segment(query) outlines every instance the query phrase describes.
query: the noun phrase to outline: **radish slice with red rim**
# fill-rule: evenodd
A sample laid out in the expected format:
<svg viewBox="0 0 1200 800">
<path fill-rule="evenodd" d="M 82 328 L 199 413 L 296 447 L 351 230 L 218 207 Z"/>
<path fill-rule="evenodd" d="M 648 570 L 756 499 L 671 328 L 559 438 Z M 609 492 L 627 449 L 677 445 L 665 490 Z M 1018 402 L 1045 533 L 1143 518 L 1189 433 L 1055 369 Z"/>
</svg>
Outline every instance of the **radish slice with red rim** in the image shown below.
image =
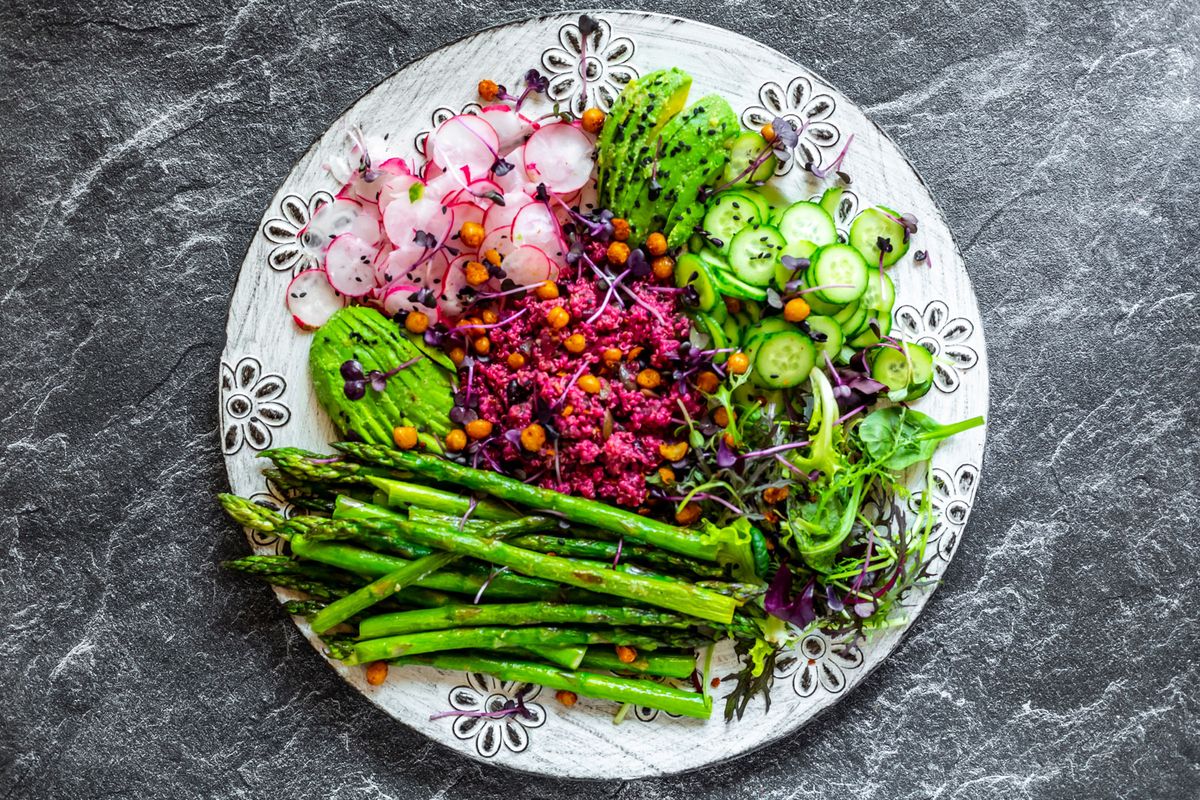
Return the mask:
<svg viewBox="0 0 1200 800">
<path fill-rule="evenodd" d="M 499 138 L 492 126 L 477 116 L 462 114 L 447 119 L 427 139 L 427 150 L 433 161 L 452 174 L 457 173 L 462 175 L 464 184 L 476 179 L 487 177 L 498 154 Z"/>
<path fill-rule="evenodd" d="M 511 231 L 513 222 L 519 212 L 524 208 L 534 202 L 532 198 L 520 192 L 510 192 L 503 195 L 504 205 L 495 204 L 489 209 L 485 215 L 483 224 L 486 232 L 489 234 L 497 230 Z"/>
<path fill-rule="evenodd" d="M 311 269 L 300 272 L 289 284 L 286 293 L 286 305 L 296 324 L 307 330 L 314 330 L 325 324 L 335 312 L 346 305 L 346 298 L 335 290 L 331 284 L 325 271 L 320 269 Z"/>
<path fill-rule="evenodd" d="M 512 241 L 516 246 L 531 245 L 539 248 L 558 263 L 562 263 L 567 249 L 559 222 L 544 202 L 533 202 L 521 209 L 514 219 L 512 226 Z"/>
<path fill-rule="evenodd" d="M 464 299 L 460 293 L 468 287 L 465 272 L 465 264 L 470 260 L 470 256 L 462 255 L 449 262 L 440 282 L 437 304 L 439 313 L 439 321 L 452 320 L 461 315 L 464 309 Z"/>
<path fill-rule="evenodd" d="M 432 235 L 437 247 L 445 243 L 455 228 L 455 214 L 453 209 L 442 206 L 439 202 L 423 197 L 412 203 L 408 197 L 397 197 L 389 204 L 383 215 L 383 225 L 388 237 L 398 249 L 414 241 L 418 231 Z"/>
<path fill-rule="evenodd" d="M 582 188 L 588 182 L 594 167 L 592 154 L 594 147 L 592 139 L 579 129 L 570 124 L 561 122 L 542 127 L 531 136 L 524 148 L 525 168 L 533 184 L 543 183 L 549 191 L 561 194 L 573 192 Z"/>
<path fill-rule="evenodd" d="M 389 178 L 381 189 L 378 199 L 378 208 L 381 215 L 386 212 L 388 205 L 398 197 L 405 197 L 410 202 L 414 202 L 422 196 L 425 190 L 424 184 L 420 178 L 410 175 L 397 175 Z"/>
<path fill-rule="evenodd" d="M 499 229 L 487 234 L 479 249 L 481 255 L 489 250 L 495 249 L 502 258 L 516 248 L 508 231 L 503 229 Z"/>
<path fill-rule="evenodd" d="M 343 199 L 336 199 L 332 202 L 323 204 L 317 209 L 309 223 L 300 234 L 301 239 L 305 246 L 319 253 L 324 251 L 337 236 L 350 231 L 363 208 L 362 204 L 355 201 Z"/>
<path fill-rule="evenodd" d="M 375 270 L 374 266 L 377 249 L 353 234 L 345 233 L 336 237 L 326 252 L 324 267 L 330 284 L 339 292 L 349 297 L 360 297 L 365 295 L 375 287 Z"/>
<path fill-rule="evenodd" d="M 550 277 L 552 266 L 551 261 L 544 251 L 535 246 L 525 245 L 516 248 L 502 258 L 501 268 L 505 275 L 505 279 L 510 280 L 518 286 L 524 286 L 544 282 Z"/>
<path fill-rule="evenodd" d="M 478 115 L 480 119 L 488 123 L 496 133 L 498 138 L 497 152 L 505 153 L 523 144 L 526 138 L 533 133 L 538 126 L 528 118 L 508 105 L 500 104 L 489 106 L 481 110 Z"/>
<path fill-rule="evenodd" d="M 504 193 L 518 192 L 528 194 L 532 194 L 537 185 L 531 181 L 526 169 L 523 148 L 518 148 L 503 157 L 506 162 L 513 165 L 513 169 L 503 175 L 493 174 L 493 179 L 501 188 Z"/>
<path fill-rule="evenodd" d="M 428 313 L 434 310 L 420 302 L 422 292 L 424 287 L 415 284 L 395 283 L 387 289 L 382 300 L 382 306 L 385 313 L 390 317 L 402 312 L 420 311 Z"/>
</svg>

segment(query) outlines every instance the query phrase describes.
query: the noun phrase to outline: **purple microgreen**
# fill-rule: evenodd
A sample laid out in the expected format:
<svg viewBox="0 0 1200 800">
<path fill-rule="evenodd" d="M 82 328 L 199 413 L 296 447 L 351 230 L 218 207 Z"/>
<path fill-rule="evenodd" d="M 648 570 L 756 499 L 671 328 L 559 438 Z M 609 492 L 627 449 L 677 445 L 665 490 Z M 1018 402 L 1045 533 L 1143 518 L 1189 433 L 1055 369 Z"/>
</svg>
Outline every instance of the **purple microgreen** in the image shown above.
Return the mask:
<svg viewBox="0 0 1200 800">
<path fill-rule="evenodd" d="M 585 320 L 586 324 L 590 325 L 595 322 L 609 305 L 614 295 L 619 284 L 631 271 L 627 269 L 609 282 L 608 288 L 604 297 L 594 313 Z"/>
<path fill-rule="evenodd" d="M 473 331 L 489 329 L 503 326 L 515 320 L 520 317 L 528 311 L 528 307 L 523 307 L 505 319 L 492 323 L 465 323 L 449 330 L 448 333 L 454 333 L 469 330 Z"/>
<path fill-rule="evenodd" d="M 364 379 L 364 372 L 361 364 L 355 360 L 347 360 L 340 366 L 340 373 L 343 379 L 348 381 L 352 381 L 356 380 L 360 381 Z"/>
<path fill-rule="evenodd" d="M 783 308 L 783 300 L 779 292 L 772 287 L 768 287 L 766 293 L 766 301 L 768 305 L 773 308 L 779 309 Z"/>
<path fill-rule="evenodd" d="M 464 530 L 465 526 L 470 518 L 476 510 L 478 505 L 478 500 L 473 495 L 469 500 L 468 508 L 461 518 L 458 524 L 458 531 L 461 532 Z"/>
<path fill-rule="evenodd" d="M 503 566 L 497 569 L 493 569 L 480 587 L 472 603 L 478 606 L 486 590 L 490 585 L 493 579 L 509 570 L 508 566 Z"/>
<path fill-rule="evenodd" d="M 867 406 L 863 405 L 859 405 L 850 411 L 844 414 L 836 420 L 834 424 L 840 424 L 856 414 L 864 410 Z"/>
<path fill-rule="evenodd" d="M 382 392 L 386 390 L 387 382 L 387 378 L 382 370 L 371 370 L 367 376 L 368 381 L 372 389 L 378 392 Z"/>
<path fill-rule="evenodd" d="M 904 213 L 898 217 L 880 208 L 876 208 L 880 213 L 903 227 L 905 232 L 904 239 L 907 242 L 918 230 L 918 221 L 914 214 L 908 213 Z"/>
<path fill-rule="evenodd" d="M 854 134 L 851 133 L 839 154 L 829 167 L 821 168 L 810 162 L 805 165 L 805 169 L 819 179 L 825 179 L 831 174 L 838 172 L 845 182 L 849 183 L 848 177 L 844 176 L 840 171 L 841 166 L 854 139 Z"/>
<path fill-rule="evenodd" d="M 523 693 L 518 693 L 515 698 L 507 700 L 500 709 L 493 711 L 470 711 L 452 710 L 433 714 L 429 717 L 430 721 L 450 717 L 469 717 L 493 719 L 500 719 L 508 716 L 519 715 L 531 720 L 534 716 L 525 705 Z"/>
<path fill-rule="evenodd" d="M 559 397 L 554 404 L 554 408 L 562 407 L 570 390 L 577 382 L 583 374 L 589 368 L 589 364 L 585 362 L 578 368 L 566 385 Z"/>
<path fill-rule="evenodd" d="M 775 454 L 774 459 L 794 473 L 803 480 L 810 482 L 816 481 L 820 474 L 818 470 L 813 470 L 807 474 L 798 467 L 790 462 L 781 455 Z"/>
<path fill-rule="evenodd" d="M 417 229 L 414 236 L 413 241 L 424 248 L 428 249 L 436 247 L 438 243 L 436 238 L 431 233 Z"/>
<path fill-rule="evenodd" d="M 844 610 L 844 606 L 843 602 L 837 593 L 834 586 L 828 585 L 826 588 L 826 601 L 830 610 L 836 613 L 840 612 Z"/>
<path fill-rule="evenodd" d="M 813 600 L 814 596 L 815 580 L 810 580 L 798 595 L 791 596 L 792 576 L 785 563 L 781 563 L 764 597 L 764 610 L 771 615 L 802 628 L 806 627 L 816 619 L 816 614 Z"/>
<path fill-rule="evenodd" d="M 644 278 L 651 274 L 652 270 L 650 263 L 646 256 L 645 252 L 640 248 L 635 248 L 630 251 L 626 264 L 631 275 L 635 278 Z"/>
<path fill-rule="evenodd" d="M 642 307 L 649 313 L 656 318 L 659 323 L 665 325 L 666 321 L 660 313 L 641 298 L 629 287 L 622 285 L 619 288 L 626 293 L 636 304 Z"/>
<path fill-rule="evenodd" d="M 615 570 L 619 563 L 622 553 L 624 537 L 622 536 L 618 539 L 617 548 L 612 564 L 612 568 Z"/>
<path fill-rule="evenodd" d="M 728 446 L 725 435 L 719 438 L 719 443 L 716 461 L 719 468 L 724 469 L 732 468 L 737 462 L 737 455 L 735 451 Z"/>
<path fill-rule="evenodd" d="M 778 145 L 782 145 L 785 155 L 787 150 L 792 150 L 798 145 L 800 132 L 790 120 L 777 116 L 772 121 L 772 128 L 775 133 L 775 140 Z"/>
<path fill-rule="evenodd" d="M 799 448 L 809 446 L 811 442 L 807 441 L 787 443 L 746 453 L 740 457 L 744 460 L 750 460 L 761 457 L 774 455 L 780 453 Z"/>
</svg>

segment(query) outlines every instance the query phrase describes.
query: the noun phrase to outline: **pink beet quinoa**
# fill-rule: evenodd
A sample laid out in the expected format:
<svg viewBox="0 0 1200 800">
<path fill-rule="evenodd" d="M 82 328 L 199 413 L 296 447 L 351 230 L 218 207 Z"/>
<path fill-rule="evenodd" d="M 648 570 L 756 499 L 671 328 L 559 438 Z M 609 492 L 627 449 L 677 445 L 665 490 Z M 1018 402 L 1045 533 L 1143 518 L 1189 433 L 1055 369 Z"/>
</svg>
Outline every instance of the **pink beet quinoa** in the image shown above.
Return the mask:
<svg viewBox="0 0 1200 800">
<path fill-rule="evenodd" d="M 673 442 L 683 408 L 694 418 L 705 408 L 704 396 L 687 380 L 671 379 L 681 343 L 687 340 L 690 324 L 679 308 L 678 294 L 649 291 L 653 278 L 625 283 L 662 319 L 624 297 L 624 307 L 615 299 L 590 323 L 608 288 L 590 274 L 574 277 L 563 275 L 558 299 L 541 300 L 533 293 L 508 299 L 498 315 L 505 319 L 524 309 L 514 321 L 487 330 L 491 343 L 490 358 L 477 360 L 472 369 L 460 368 L 460 381 L 479 396 L 478 415 L 494 423 L 496 436 L 486 444 L 489 464 L 549 489 L 632 507 L 642 506 L 648 495 L 646 476 L 664 461 L 658 445 Z M 547 429 L 546 444 L 536 454 L 523 449 L 518 434 L 534 421 Z M 636 385 L 637 372 L 648 367 L 660 371 L 663 383 L 652 391 Z M 546 320 L 551 309 L 561 306 L 570 314 L 570 323 L 556 331 Z M 583 334 L 587 346 L 581 354 L 571 354 L 563 344 L 572 334 Z M 591 395 L 579 387 L 579 377 L 589 374 L 599 378 L 601 391 Z M 605 364 L 603 354 L 609 348 L 619 349 L 624 357 L 618 364 Z M 525 365 L 513 370 L 506 358 L 516 351 L 525 357 Z"/>
</svg>

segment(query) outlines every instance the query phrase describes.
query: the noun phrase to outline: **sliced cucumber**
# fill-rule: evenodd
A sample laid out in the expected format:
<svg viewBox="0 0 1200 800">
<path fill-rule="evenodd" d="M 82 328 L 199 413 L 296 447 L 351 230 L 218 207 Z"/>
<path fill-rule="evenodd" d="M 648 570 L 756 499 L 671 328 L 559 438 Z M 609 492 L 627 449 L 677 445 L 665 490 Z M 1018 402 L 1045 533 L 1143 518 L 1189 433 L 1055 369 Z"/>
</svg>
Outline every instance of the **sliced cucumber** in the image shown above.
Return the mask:
<svg viewBox="0 0 1200 800">
<path fill-rule="evenodd" d="M 742 192 L 732 191 L 719 194 L 712 201 L 704 217 L 703 228 L 710 238 L 721 241 L 720 251 L 726 252 L 733 237 L 744 228 L 763 222 L 757 202 Z"/>
<path fill-rule="evenodd" d="M 842 244 L 831 244 L 819 248 L 813 256 L 808 273 L 813 285 L 823 287 L 814 292 L 827 302 L 845 304 L 860 299 L 866 290 L 868 277 L 867 263 L 859 252 L 852 247 Z"/>
<path fill-rule="evenodd" d="M 726 296 L 746 300 L 762 301 L 766 299 L 766 289 L 745 282 L 741 280 L 729 270 L 713 270 L 712 273 L 717 291 Z"/>
<path fill-rule="evenodd" d="M 712 271 L 702 258 L 690 253 L 681 254 L 676 263 L 675 272 L 675 283 L 678 288 L 683 288 L 689 285 L 693 286 L 698 293 L 699 301 L 698 310 L 703 311 L 708 311 L 714 308 L 720 301 L 717 287 Z"/>
<path fill-rule="evenodd" d="M 706 245 L 706 241 L 704 237 L 697 233 L 693 233 L 687 240 L 687 247 L 690 252 L 695 253 L 699 252 Z"/>
<path fill-rule="evenodd" d="M 876 334 L 869 324 L 872 318 L 878 322 L 880 335 L 887 335 L 891 331 L 892 323 L 890 314 L 883 314 L 877 310 L 873 310 L 867 321 L 868 325 L 866 330 L 858 334 L 847 343 L 855 349 L 861 349 L 875 344 L 880 341 L 880 336 Z"/>
<path fill-rule="evenodd" d="M 723 328 L 729 347 L 740 348 L 742 345 L 742 329 L 737 320 L 733 315 L 728 315 L 723 323 Z"/>
<path fill-rule="evenodd" d="M 839 324 L 830 317 L 819 315 L 811 315 L 804 321 L 814 335 L 813 340 L 820 354 L 827 354 L 830 359 L 836 358 L 844 343 L 844 334 Z M 817 340 L 817 335 L 824 335 L 825 339 L 821 341 Z"/>
<path fill-rule="evenodd" d="M 803 296 L 813 313 L 824 316 L 832 317 L 842 312 L 846 307 L 845 305 L 829 303 L 818 297 L 816 292 L 807 292 Z"/>
<path fill-rule="evenodd" d="M 807 242 L 820 246 L 837 242 L 837 231 L 832 217 L 818 204 L 802 200 L 789 206 L 776 216 L 776 225 L 789 244 Z"/>
<path fill-rule="evenodd" d="M 796 387 L 806 380 L 816 362 L 817 350 L 810 338 L 798 330 L 785 330 L 765 335 L 758 340 L 753 359 L 752 379 L 761 386 L 780 389 Z"/>
<path fill-rule="evenodd" d="M 809 259 L 818 247 L 812 243 L 805 241 L 799 241 L 794 243 L 789 242 L 784 248 L 780 256 Z M 793 270 L 787 267 L 781 260 L 776 266 L 774 281 L 777 288 L 783 291 L 787 283 L 802 278 L 804 273 L 801 269 Z"/>
<path fill-rule="evenodd" d="M 860 301 L 868 308 L 875 311 L 884 312 L 885 315 L 893 309 L 895 300 L 895 289 L 894 284 L 888 275 L 876 269 L 869 272 L 867 287 Z"/>
<path fill-rule="evenodd" d="M 728 310 L 723 300 L 719 300 L 712 309 L 704 313 L 713 318 L 718 323 L 723 325 L 728 317 Z"/>
<path fill-rule="evenodd" d="M 697 316 L 697 321 L 700 326 L 709 337 L 712 343 L 712 348 L 720 350 L 728 347 L 728 341 L 723 326 L 710 316 L 702 313 Z M 720 353 L 714 360 L 720 362 L 724 360 L 725 353 Z"/>
<path fill-rule="evenodd" d="M 781 233 L 773 227 L 761 225 L 744 229 L 734 236 L 729 246 L 729 263 L 735 275 L 744 282 L 757 286 L 768 286 L 775 274 L 775 269 L 786 243 Z"/>
<path fill-rule="evenodd" d="M 860 333 L 869 317 L 870 310 L 860 303 L 855 305 L 853 313 L 843 321 L 839 321 L 844 333 L 845 338 L 849 339 Z"/>
<path fill-rule="evenodd" d="M 838 209 L 844 195 L 845 191 L 844 187 L 836 186 L 828 189 L 823 193 L 818 202 L 822 209 L 836 222 L 838 215 Z"/>
<path fill-rule="evenodd" d="M 766 140 L 759 132 L 747 131 L 736 138 L 731 146 L 729 160 L 726 166 L 722 182 L 727 183 L 737 180 L 734 186 L 741 186 L 751 182 L 767 181 L 774 174 L 778 161 L 773 154 L 751 173 L 738 178 L 761 153 L 766 146 Z"/>
<path fill-rule="evenodd" d="M 783 331 L 798 330 L 793 324 L 788 322 L 781 316 L 774 316 L 765 319 L 743 330 L 741 334 L 741 340 L 744 344 L 745 349 L 750 350 L 756 347 L 763 337 Z"/>
<path fill-rule="evenodd" d="M 891 347 L 879 348 L 872 361 L 872 378 L 883 384 L 893 391 L 909 388 L 916 388 L 920 394 L 909 393 L 909 400 L 924 394 L 929 388 L 924 385 L 932 382 L 933 366 L 932 355 L 921 345 L 904 342 L 902 351 Z"/>
<path fill-rule="evenodd" d="M 881 252 L 878 243 L 881 238 L 889 240 L 891 244 L 891 251 L 882 254 L 882 266 L 888 267 L 896 263 L 909 249 L 909 242 L 904 226 L 891 217 L 899 218 L 901 214 L 882 206 L 864 211 L 857 216 L 851 225 L 849 233 L 849 242 L 864 258 L 873 267 L 880 263 Z"/>
<path fill-rule="evenodd" d="M 845 330 L 846 323 L 854 317 L 859 311 L 861 304 L 856 301 L 847 305 L 833 314 L 832 318 Z M 810 309 L 812 307 L 810 302 Z"/>
</svg>

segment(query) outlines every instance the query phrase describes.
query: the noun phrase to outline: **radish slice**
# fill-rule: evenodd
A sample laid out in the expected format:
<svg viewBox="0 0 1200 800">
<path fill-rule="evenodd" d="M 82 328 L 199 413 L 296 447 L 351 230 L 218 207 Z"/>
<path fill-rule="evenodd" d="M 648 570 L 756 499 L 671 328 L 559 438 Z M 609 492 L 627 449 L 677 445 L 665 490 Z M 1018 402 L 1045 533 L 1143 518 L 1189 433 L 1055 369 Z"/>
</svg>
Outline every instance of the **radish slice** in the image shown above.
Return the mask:
<svg viewBox="0 0 1200 800">
<path fill-rule="evenodd" d="M 468 182 L 464 179 L 461 172 L 455 171 L 445 171 L 427 180 L 425 191 L 427 197 L 439 200 L 467 186 Z"/>
<path fill-rule="evenodd" d="M 509 232 L 504 229 L 498 229 L 488 234 L 480 245 L 479 254 L 485 253 L 489 250 L 494 249 L 502 258 L 514 250 L 516 246 L 513 242 Z"/>
<path fill-rule="evenodd" d="M 373 204 L 363 205 L 361 212 L 354 219 L 348 231 L 372 246 L 378 246 L 384 237 L 378 206 Z"/>
<path fill-rule="evenodd" d="M 471 202 L 486 210 L 496 203 L 494 197 L 503 196 L 503 189 L 495 181 L 488 179 L 481 179 L 472 182 L 466 187 L 449 192 L 442 200 L 444 205 L 456 205 L 462 202 Z"/>
<path fill-rule="evenodd" d="M 428 257 L 428 251 L 413 241 L 408 244 L 394 248 L 385 261 L 381 262 L 377 261 L 375 266 L 376 280 L 379 285 L 385 286 L 400 281 L 412 282 L 411 273 Z"/>
<path fill-rule="evenodd" d="M 474 115 L 460 114 L 447 120 L 428 138 L 427 147 L 433 161 L 452 174 L 456 173 L 464 175 L 464 183 L 487 176 L 498 154 L 499 138 L 494 128 L 487 122 Z"/>
<path fill-rule="evenodd" d="M 582 188 L 588 181 L 594 166 L 592 155 L 594 145 L 591 139 L 579 129 L 567 123 L 556 123 L 541 128 L 530 137 L 524 148 L 524 156 L 526 171 L 534 183 L 544 183 L 549 191 L 561 194 L 572 192 Z"/>
<path fill-rule="evenodd" d="M 513 221 L 522 209 L 534 202 L 532 198 L 520 192 L 511 192 L 504 195 L 504 205 L 493 205 L 485 215 L 483 224 L 485 232 L 489 234 L 497 230 L 510 231 Z"/>
<path fill-rule="evenodd" d="M 423 197 L 411 203 L 409 195 L 394 199 L 388 206 L 383 216 L 383 225 L 388 237 L 397 248 L 402 248 L 413 242 L 418 231 L 427 233 L 433 236 L 438 246 L 445 243 L 455 228 L 455 214 L 453 209 L 444 207 L 439 202 Z"/>
<path fill-rule="evenodd" d="M 567 204 L 573 208 L 577 208 L 580 213 L 586 216 L 591 214 L 598 210 L 599 204 L 595 181 L 589 180 L 581 190 L 576 198 Z"/>
<path fill-rule="evenodd" d="M 429 308 L 415 299 L 423 287 L 414 284 L 402 283 L 396 283 L 389 287 L 383 296 L 382 305 L 384 312 L 390 317 L 402 312 L 421 311 L 429 311 Z"/>
<path fill-rule="evenodd" d="M 300 272 L 289 284 L 286 293 L 286 305 L 297 325 L 306 330 L 314 330 L 325 324 L 336 311 L 346 305 L 346 299 L 333 288 L 325 271 L 318 269 L 311 269 Z"/>
<path fill-rule="evenodd" d="M 360 297 L 365 295 L 375 287 L 375 277 L 374 260 L 377 253 L 377 249 L 349 232 L 335 237 L 326 254 L 324 267 L 330 284 L 338 291 L 349 297 Z"/>
<path fill-rule="evenodd" d="M 537 126 L 525 116 L 508 105 L 500 104 L 486 107 L 478 114 L 479 118 L 491 125 L 498 137 L 497 151 L 502 153 L 507 152 L 523 144 L 526 138 L 534 132 Z"/>
<path fill-rule="evenodd" d="M 493 174 L 493 179 L 501 188 L 504 193 L 520 193 L 531 194 L 537 184 L 532 183 L 527 172 L 523 148 L 517 148 L 503 157 L 505 161 L 513 165 L 513 169 L 503 175 Z"/>
<path fill-rule="evenodd" d="M 518 246 L 531 245 L 539 248 L 557 261 L 560 255 L 565 255 L 566 247 L 558 221 L 545 203 L 533 202 L 521 209 L 514 219 L 512 227 L 512 242 Z"/>
<path fill-rule="evenodd" d="M 388 205 L 399 196 L 410 197 L 415 193 L 418 199 L 424 192 L 424 185 L 419 177 L 408 175 L 398 175 L 388 179 L 380 191 L 378 198 L 378 208 L 381 215 L 386 212 Z M 420 189 L 413 188 L 420 185 Z"/>
<path fill-rule="evenodd" d="M 461 315 L 464 309 L 463 300 L 458 293 L 468 286 L 465 273 L 465 265 L 470 259 L 466 254 L 456 258 L 449 263 L 441 278 L 438 299 L 439 320 L 454 319 Z"/>
<path fill-rule="evenodd" d="M 521 286 L 544 282 L 550 277 L 552 266 L 549 258 L 540 248 L 527 245 L 518 247 L 503 257 L 501 268 L 504 272 L 506 278 L 513 281 L 516 285 Z"/>
<path fill-rule="evenodd" d="M 336 237 L 351 230 L 363 207 L 359 202 L 343 199 L 337 199 L 330 203 L 325 203 L 318 208 L 307 226 L 301 233 L 302 240 L 318 252 L 323 252 Z"/>
<path fill-rule="evenodd" d="M 461 242 L 459 235 L 465 225 L 472 222 L 482 226 L 485 218 L 485 213 L 483 209 L 473 204 L 465 202 L 453 205 L 456 229 L 447 244 L 459 250 L 474 250 Z"/>
</svg>

